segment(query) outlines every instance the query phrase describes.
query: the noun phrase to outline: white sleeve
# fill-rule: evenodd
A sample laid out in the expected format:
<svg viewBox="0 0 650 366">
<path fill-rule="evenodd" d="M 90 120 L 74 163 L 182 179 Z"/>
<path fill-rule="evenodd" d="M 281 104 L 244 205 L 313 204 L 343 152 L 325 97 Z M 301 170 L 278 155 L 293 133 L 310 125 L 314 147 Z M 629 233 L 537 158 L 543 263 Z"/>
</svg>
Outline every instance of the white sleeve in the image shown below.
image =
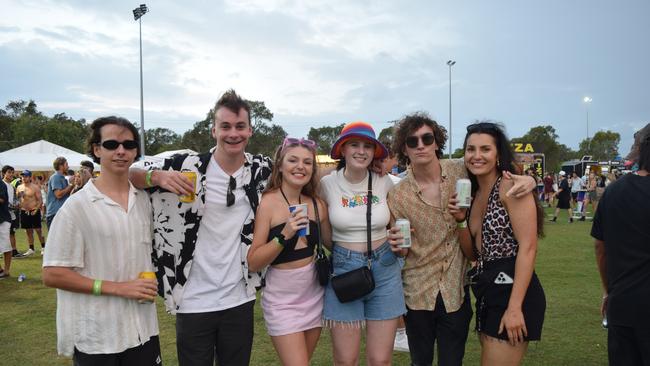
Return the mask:
<svg viewBox="0 0 650 366">
<path fill-rule="evenodd" d="M 70 216 L 74 205 L 65 205 L 57 212 L 48 235 L 47 242 L 47 250 L 45 250 L 43 261 L 43 267 L 54 266 L 80 268 L 84 268 L 84 259 L 85 243 L 78 223 Z"/>
</svg>

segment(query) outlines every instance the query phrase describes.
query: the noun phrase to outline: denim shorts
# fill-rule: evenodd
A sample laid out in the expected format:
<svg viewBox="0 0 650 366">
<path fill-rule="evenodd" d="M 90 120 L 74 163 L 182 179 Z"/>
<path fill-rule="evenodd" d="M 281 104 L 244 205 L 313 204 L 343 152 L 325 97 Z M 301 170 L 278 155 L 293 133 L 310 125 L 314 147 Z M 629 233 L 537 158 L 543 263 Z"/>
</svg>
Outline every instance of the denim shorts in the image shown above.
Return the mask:
<svg viewBox="0 0 650 366">
<path fill-rule="evenodd" d="M 325 295 L 323 315 L 325 325 L 330 326 L 332 321 L 336 322 L 355 323 L 360 322 L 364 324 L 366 320 L 387 320 L 396 318 L 406 313 L 406 309 L 401 276 L 401 269 L 396 256 L 390 249 L 390 245 L 386 242 L 372 252 L 372 261 L 371 268 L 375 282 L 375 288 L 371 293 L 360 299 L 346 303 L 341 303 L 336 296 L 329 282 L 325 289 Z M 367 258 L 365 253 L 354 251 L 335 245 L 332 252 L 333 275 L 338 275 L 361 267 L 367 264 Z"/>
</svg>

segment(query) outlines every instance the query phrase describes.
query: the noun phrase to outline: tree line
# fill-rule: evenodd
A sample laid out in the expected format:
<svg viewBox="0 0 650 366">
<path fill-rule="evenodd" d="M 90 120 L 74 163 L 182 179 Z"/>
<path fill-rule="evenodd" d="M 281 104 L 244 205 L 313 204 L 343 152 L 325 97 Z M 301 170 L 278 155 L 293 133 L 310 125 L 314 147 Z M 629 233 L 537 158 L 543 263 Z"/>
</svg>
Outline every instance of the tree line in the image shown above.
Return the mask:
<svg viewBox="0 0 650 366">
<path fill-rule="evenodd" d="M 39 111 L 34 101 L 17 100 L 8 102 L 4 109 L 0 109 L 0 152 L 32 142 L 43 139 L 81 153 L 84 153 L 84 143 L 89 131 L 86 119 L 76 120 L 61 112 L 50 117 Z M 536 152 L 545 154 L 547 170 L 557 171 L 563 161 L 580 158 L 585 155 L 590 155 L 596 160 L 612 160 L 619 156 L 618 147 L 621 138 L 618 133 L 610 131 L 598 131 L 590 138 L 585 138 L 580 142 L 578 150 L 574 150 L 561 143 L 554 127 L 550 125 L 541 125 L 532 128 L 523 136 L 510 138 L 513 143 L 531 144 Z M 154 128 L 145 130 L 145 150 L 147 155 L 154 155 L 164 151 L 188 148 L 199 152 L 209 150 L 214 144 L 211 132 L 214 110 L 210 109 L 203 120 L 195 122 L 191 129 L 181 134 L 166 128 Z M 273 123 L 274 114 L 268 109 L 263 101 L 249 101 L 251 108 L 251 121 L 254 133 L 249 142 L 248 151 L 255 154 L 259 153 L 272 156 L 287 134 L 281 125 Z M 318 154 L 328 154 L 345 123 L 340 123 L 332 126 L 311 127 L 307 137 L 317 143 Z M 393 126 L 397 121 L 389 121 L 390 126 L 381 130 L 378 137 L 383 142 L 388 144 L 392 142 Z M 461 147 L 452 154 L 453 157 L 463 157 L 463 151 Z"/>
</svg>

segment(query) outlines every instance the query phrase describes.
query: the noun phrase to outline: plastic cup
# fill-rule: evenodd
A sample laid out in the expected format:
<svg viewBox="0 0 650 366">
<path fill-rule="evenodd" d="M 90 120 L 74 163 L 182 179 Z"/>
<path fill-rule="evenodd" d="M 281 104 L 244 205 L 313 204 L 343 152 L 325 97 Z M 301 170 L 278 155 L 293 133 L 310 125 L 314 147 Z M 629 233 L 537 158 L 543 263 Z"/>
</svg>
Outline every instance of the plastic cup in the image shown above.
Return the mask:
<svg viewBox="0 0 650 366">
<path fill-rule="evenodd" d="M 300 207 L 302 210 L 301 209 L 301 214 L 308 215 L 308 204 L 304 203 L 304 204 L 291 205 L 289 206 L 289 210 L 292 214 L 296 209 Z M 309 227 L 309 225 L 305 226 L 307 227 L 298 230 L 296 234 L 300 237 L 302 237 L 306 236 L 310 234 Z"/>
</svg>

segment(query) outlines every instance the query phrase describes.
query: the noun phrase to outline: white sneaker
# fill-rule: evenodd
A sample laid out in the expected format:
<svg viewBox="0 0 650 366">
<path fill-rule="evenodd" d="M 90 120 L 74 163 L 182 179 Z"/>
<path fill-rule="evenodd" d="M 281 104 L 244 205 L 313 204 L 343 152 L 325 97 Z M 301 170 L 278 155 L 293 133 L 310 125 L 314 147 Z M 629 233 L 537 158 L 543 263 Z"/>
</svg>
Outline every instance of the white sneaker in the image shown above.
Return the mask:
<svg viewBox="0 0 650 366">
<path fill-rule="evenodd" d="M 409 352 L 409 349 L 407 336 L 405 330 L 401 329 L 398 329 L 396 333 L 395 339 L 394 342 L 394 351 L 407 352 Z"/>
<path fill-rule="evenodd" d="M 40 251 L 41 256 L 45 255 L 44 254 L 44 249 L 43 247 Z"/>
<path fill-rule="evenodd" d="M 23 257 L 27 257 L 32 255 L 36 252 L 34 250 L 30 248 L 31 249 L 29 249 L 25 252 L 23 253 Z"/>
</svg>

